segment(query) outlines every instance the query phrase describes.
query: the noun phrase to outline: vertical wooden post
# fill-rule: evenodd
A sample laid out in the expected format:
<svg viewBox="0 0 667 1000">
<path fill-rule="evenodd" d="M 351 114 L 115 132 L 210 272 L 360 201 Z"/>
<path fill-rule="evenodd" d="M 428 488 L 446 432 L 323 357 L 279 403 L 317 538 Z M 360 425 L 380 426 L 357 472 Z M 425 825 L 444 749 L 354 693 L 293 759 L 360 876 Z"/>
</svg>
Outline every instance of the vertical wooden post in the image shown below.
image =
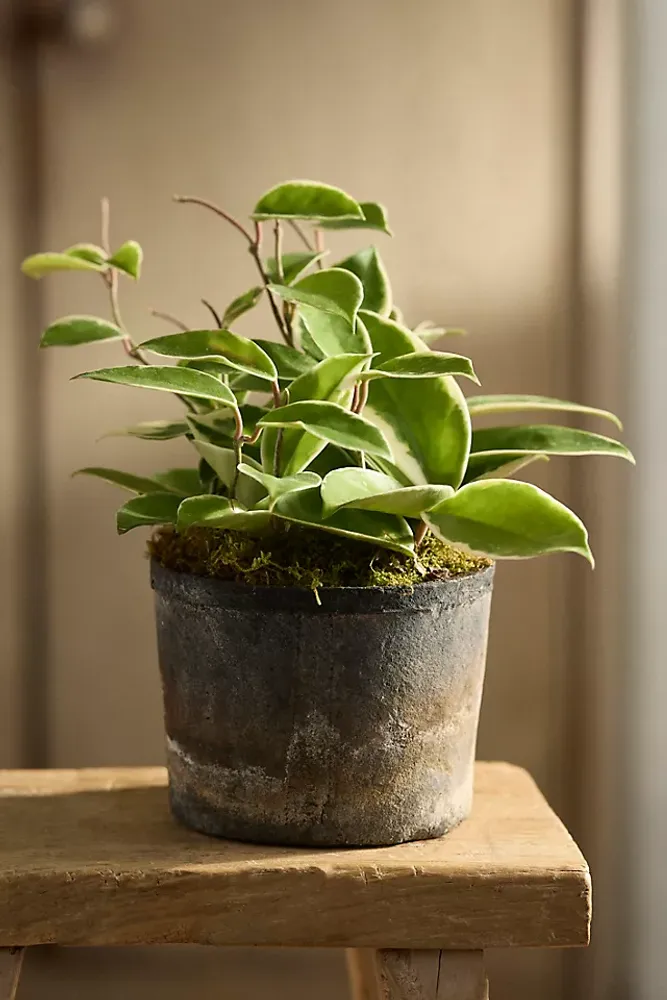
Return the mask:
<svg viewBox="0 0 667 1000">
<path fill-rule="evenodd" d="M 352 1000 L 488 1000 L 488 983 L 485 975 L 482 951 L 396 950 L 369 951 L 365 949 L 349 949 L 347 954 Z"/>
<path fill-rule="evenodd" d="M 0 1000 L 14 1000 L 18 986 L 21 968 L 25 949 L 21 948 L 0 948 Z"/>
</svg>

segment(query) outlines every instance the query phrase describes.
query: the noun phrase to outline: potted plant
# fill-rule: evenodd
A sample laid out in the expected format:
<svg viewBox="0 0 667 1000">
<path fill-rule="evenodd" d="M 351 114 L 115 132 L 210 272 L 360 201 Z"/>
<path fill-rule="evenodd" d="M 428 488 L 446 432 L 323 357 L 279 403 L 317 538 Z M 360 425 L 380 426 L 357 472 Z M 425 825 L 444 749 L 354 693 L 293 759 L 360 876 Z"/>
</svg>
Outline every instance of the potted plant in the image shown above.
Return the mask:
<svg viewBox="0 0 667 1000">
<path fill-rule="evenodd" d="M 389 279 L 374 245 L 339 260 L 323 244 L 339 230 L 389 231 L 385 209 L 329 185 L 297 180 L 274 187 L 260 198 L 247 225 L 202 198 L 176 198 L 208 208 L 236 229 L 257 273 L 257 283 L 220 312 L 211 304 L 205 330 L 174 321 L 179 330 L 138 343 L 122 321 L 118 296 L 119 276 L 139 277 L 143 252 L 132 240 L 111 251 L 107 203 L 103 204 L 102 245 L 84 244 L 27 258 L 22 270 L 33 277 L 60 270 L 87 270 L 100 277 L 109 295 L 111 319 L 73 315 L 54 322 L 43 334 L 42 347 L 70 346 L 116 339 L 127 353 L 127 364 L 75 376 L 173 393 L 183 404 L 183 417 L 140 423 L 123 433 L 155 443 L 184 435 L 195 449 L 193 466 L 139 476 L 106 468 L 81 469 L 134 493 L 116 514 L 119 534 L 147 524 L 155 529 L 149 542 L 165 707 L 172 812 L 187 825 L 206 833 L 251 841 L 322 845 L 377 845 L 440 836 L 464 818 L 471 807 L 473 766 L 495 560 L 571 550 L 592 561 L 585 527 L 575 513 L 534 485 L 506 478 L 530 463 L 553 455 L 606 454 L 633 460 L 625 445 L 606 436 L 566 427 L 530 423 L 472 429 L 471 422 L 484 413 L 572 410 L 619 422 L 610 412 L 537 395 L 464 396 L 456 378 L 478 383 L 468 357 L 430 347 L 452 332 L 424 322 L 411 330 L 393 301 Z M 262 304 L 280 339 L 250 339 L 235 331 L 240 317 Z M 299 249 L 284 249 L 285 236 L 299 240 Z"/>
</svg>

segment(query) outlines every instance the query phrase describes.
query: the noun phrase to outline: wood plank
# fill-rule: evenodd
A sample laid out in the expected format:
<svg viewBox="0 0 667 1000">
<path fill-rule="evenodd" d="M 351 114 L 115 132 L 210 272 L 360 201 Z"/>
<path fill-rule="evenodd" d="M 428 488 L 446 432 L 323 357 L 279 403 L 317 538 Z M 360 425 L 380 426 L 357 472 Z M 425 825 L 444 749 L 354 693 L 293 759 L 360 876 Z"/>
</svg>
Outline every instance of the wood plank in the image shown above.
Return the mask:
<svg viewBox="0 0 667 1000">
<path fill-rule="evenodd" d="M 0 1000 L 14 1000 L 18 987 L 21 969 L 24 957 L 24 948 L 0 948 Z"/>
<path fill-rule="evenodd" d="M 483 951 L 446 951 L 384 950 L 377 953 L 377 961 L 381 986 L 380 1000 L 488 1000 L 488 983 L 484 970 Z"/>
<path fill-rule="evenodd" d="M 0 772 L 0 945 L 49 943 L 91 945 L 95 944 L 186 943 L 314 946 L 477 949 L 487 947 L 584 945 L 589 940 L 590 880 L 585 860 L 528 775 L 512 765 L 494 763 L 477 766 L 475 806 L 471 818 L 445 838 L 388 848 L 319 850 L 259 846 L 211 839 L 177 826 L 167 813 L 166 774 L 162 768 L 129 768 L 64 771 Z"/>
</svg>

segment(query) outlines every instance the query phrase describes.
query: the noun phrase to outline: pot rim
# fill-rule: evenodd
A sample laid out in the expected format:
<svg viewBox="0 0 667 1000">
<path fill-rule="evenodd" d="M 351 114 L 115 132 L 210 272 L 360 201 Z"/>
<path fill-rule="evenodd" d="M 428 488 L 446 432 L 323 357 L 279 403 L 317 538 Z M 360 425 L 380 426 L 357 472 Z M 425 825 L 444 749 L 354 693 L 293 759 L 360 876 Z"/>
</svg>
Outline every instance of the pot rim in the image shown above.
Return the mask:
<svg viewBox="0 0 667 1000">
<path fill-rule="evenodd" d="M 161 596 L 197 606 L 217 606 L 252 611 L 278 611 L 316 614 L 327 613 L 355 613 L 359 614 L 410 611 L 432 611 L 437 608 L 454 607 L 474 602 L 492 591 L 495 564 L 475 570 L 470 573 L 439 581 L 431 581 L 403 587 L 318 587 L 319 604 L 315 591 L 302 587 L 258 586 L 178 571 L 164 567 L 155 558 L 151 558 L 151 587 Z"/>
</svg>

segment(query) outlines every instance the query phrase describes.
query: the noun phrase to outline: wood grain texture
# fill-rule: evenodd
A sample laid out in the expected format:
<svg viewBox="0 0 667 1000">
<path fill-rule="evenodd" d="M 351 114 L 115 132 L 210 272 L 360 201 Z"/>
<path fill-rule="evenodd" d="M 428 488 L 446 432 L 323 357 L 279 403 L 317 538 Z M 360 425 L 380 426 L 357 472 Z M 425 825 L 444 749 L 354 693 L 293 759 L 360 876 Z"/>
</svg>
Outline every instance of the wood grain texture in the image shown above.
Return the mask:
<svg viewBox="0 0 667 1000">
<path fill-rule="evenodd" d="M 483 951 L 393 950 L 383 950 L 376 953 L 380 984 L 380 1000 L 488 1000 L 488 983 L 484 970 Z"/>
<path fill-rule="evenodd" d="M 0 948 L 0 1000 L 14 1000 L 17 991 L 24 954 L 24 948 Z"/>
<path fill-rule="evenodd" d="M 49 943 L 91 945 L 158 943 L 474 949 L 488 947 L 585 945 L 589 939 L 590 881 L 585 860 L 526 772 L 509 764 L 478 764 L 473 816 L 445 838 L 388 848 L 323 850 L 269 847 L 214 840 L 179 827 L 168 814 L 165 770 L 159 767 L 17 772 L 0 772 L 0 946 Z"/>
</svg>

